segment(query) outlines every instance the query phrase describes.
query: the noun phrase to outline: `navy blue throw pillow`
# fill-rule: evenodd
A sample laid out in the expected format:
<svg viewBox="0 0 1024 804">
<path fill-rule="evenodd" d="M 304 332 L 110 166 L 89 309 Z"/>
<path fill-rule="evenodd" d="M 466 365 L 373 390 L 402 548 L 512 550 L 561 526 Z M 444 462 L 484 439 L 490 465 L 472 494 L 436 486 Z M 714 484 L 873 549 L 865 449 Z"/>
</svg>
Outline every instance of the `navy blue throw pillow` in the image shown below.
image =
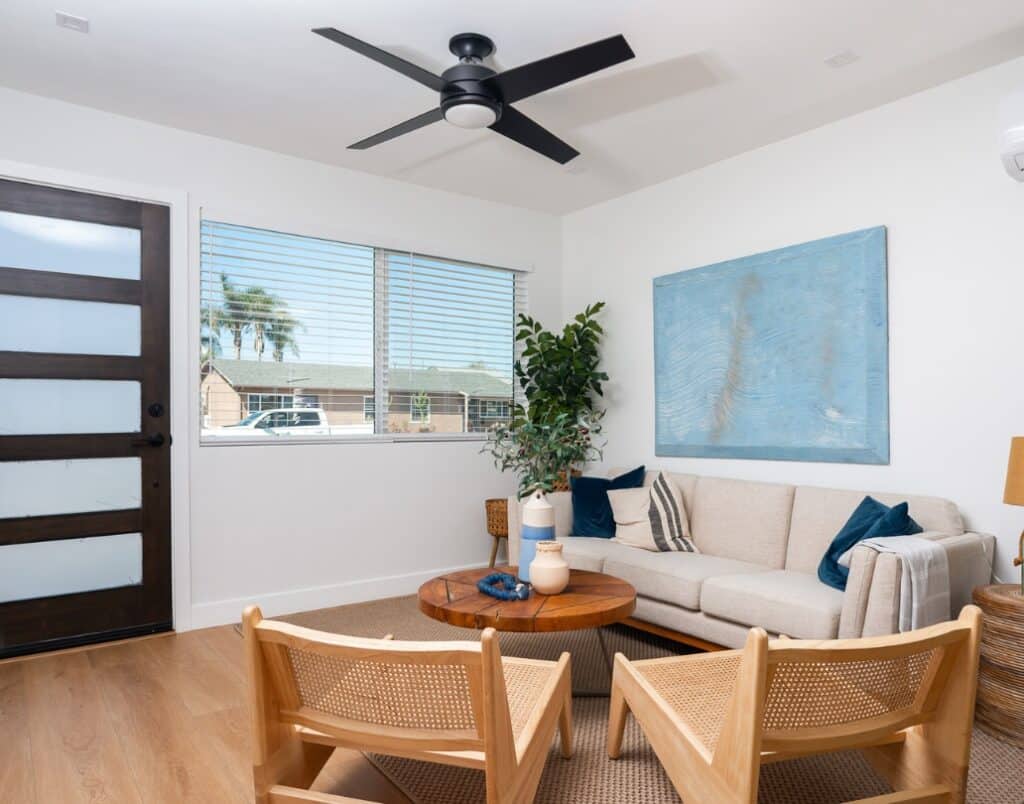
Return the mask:
<svg viewBox="0 0 1024 804">
<path fill-rule="evenodd" d="M 607 491 L 613 490 L 642 487 L 645 476 L 645 467 L 641 466 L 631 471 L 612 479 L 595 477 L 574 477 L 570 479 L 573 511 L 572 536 L 611 538 L 615 536 L 615 524 Z"/>
<path fill-rule="evenodd" d="M 869 538 L 903 535 L 911 535 L 922 532 L 922 528 L 908 514 L 908 503 L 904 502 L 891 508 L 867 495 L 858 506 L 832 542 L 819 564 L 818 577 L 824 583 L 839 590 L 845 590 L 850 569 L 839 564 L 838 559 L 860 541 Z"/>
</svg>

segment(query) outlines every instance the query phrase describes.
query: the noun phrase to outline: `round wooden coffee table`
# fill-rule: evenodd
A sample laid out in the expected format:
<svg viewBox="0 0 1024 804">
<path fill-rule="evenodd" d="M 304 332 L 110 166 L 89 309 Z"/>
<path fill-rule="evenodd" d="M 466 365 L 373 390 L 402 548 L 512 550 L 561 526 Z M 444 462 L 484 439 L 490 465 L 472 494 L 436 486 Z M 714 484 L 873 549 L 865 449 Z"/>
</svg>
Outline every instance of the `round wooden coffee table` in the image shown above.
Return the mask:
<svg viewBox="0 0 1024 804">
<path fill-rule="evenodd" d="M 523 632 L 550 632 L 596 628 L 624 620 L 633 613 L 636 602 L 636 591 L 632 585 L 615 577 L 595 572 L 571 570 L 569 584 L 561 594 L 548 596 L 533 592 L 528 600 L 502 601 L 484 594 L 477 589 L 476 582 L 495 571 L 515 574 L 516 568 L 500 567 L 496 569 L 485 568 L 459 571 L 427 581 L 419 589 L 419 608 L 429 616 L 455 626 L 478 629 L 492 627 L 500 631 Z"/>
</svg>

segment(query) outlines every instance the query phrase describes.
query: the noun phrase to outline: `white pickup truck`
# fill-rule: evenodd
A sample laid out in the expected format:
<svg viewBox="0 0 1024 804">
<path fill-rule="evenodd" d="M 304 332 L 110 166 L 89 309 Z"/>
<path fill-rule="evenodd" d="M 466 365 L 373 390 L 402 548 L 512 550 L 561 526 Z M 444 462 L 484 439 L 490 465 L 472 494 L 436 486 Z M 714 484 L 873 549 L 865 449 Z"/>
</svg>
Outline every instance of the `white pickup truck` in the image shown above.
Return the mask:
<svg viewBox="0 0 1024 804">
<path fill-rule="evenodd" d="M 300 435 L 306 436 L 325 435 L 353 435 L 373 433 L 373 422 L 341 425 L 329 425 L 325 412 L 318 408 L 280 408 L 253 412 L 235 424 L 203 429 L 202 435 L 216 437 L 239 437 L 252 438 Z"/>
</svg>

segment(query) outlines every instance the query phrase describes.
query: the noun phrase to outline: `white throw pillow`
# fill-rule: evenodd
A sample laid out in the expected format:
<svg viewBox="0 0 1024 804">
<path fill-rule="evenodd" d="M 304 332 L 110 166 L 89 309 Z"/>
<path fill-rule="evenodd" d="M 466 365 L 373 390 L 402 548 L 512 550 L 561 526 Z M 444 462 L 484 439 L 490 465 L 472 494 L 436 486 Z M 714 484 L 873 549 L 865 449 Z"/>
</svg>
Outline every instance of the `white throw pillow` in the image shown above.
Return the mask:
<svg viewBox="0 0 1024 804">
<path fill-rule="evenodd" d="M 686 511 L 682 494 L 676 485 L 662 471 L 652 486 L 631 489 L 611 490 L 608 495 L 616 525 L 615 542 L 651 551 L 699 552 L 691 539 Z"/>
</svg>

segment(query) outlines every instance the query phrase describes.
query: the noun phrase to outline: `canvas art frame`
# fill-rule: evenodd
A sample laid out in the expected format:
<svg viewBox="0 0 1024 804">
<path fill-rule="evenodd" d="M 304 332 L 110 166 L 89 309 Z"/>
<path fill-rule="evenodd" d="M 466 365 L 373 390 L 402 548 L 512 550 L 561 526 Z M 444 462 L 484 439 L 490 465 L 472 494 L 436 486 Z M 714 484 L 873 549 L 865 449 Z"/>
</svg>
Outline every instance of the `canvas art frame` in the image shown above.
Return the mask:
<svg viewBox="0 0 1024 804">
<path fill-rule="evenodd" d="M 887 232 L 883 225 L 658 277 L 653 280 L 656 456 L 673 456 L 886 464 L 890 463 L 887 256 Z"/>
</svg>

